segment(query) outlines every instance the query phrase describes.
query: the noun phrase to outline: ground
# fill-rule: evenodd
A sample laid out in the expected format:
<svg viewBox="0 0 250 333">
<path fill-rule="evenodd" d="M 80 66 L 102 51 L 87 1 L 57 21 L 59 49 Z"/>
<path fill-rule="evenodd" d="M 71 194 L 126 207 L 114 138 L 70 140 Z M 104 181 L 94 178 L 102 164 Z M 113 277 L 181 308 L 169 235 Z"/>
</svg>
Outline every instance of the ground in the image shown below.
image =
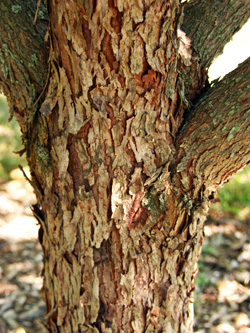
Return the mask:
<svg viewBox="0 0 250 333">
<path fill-rule="evenodd" d="M 31 204 L 35 203 L 35 198 L 31 188 L 27 182 L 22 177 L 21 173 L 16 170 L 11 174 L 14 180 L 1 182 L 0 187 L 0 198 L 1 202 L 0 211 L 0 249 L 1 253 L 0 260 L 0 333 L 8 333 L 12 332 L 19 333 L 31 332 L 42 333 L 46 332 L 41 323 L 46 309 L 45 305 L 41 298 L 42 276 L 41 278 L 42 260 L 42 254 L 40 245 L 37 239 L 38 227 L 30 209 Z"/>
<path fill-rule="evenodd" d="M 201 258 L 199 262 L 199 272 L 196 281 L 195 316 L 195 332 L 200 333 L 206 332 L 231 333 L 250 333 L 250 232 L 250 227 L 245 223 L 233 220 L 209 220 L 205 228 L 206 239 L 205 239 Z"/>
<path fill-rule="evenodd" d="M 40 291 L 42 286 L 41 270 L 42 266 L 42 252 L 37 238 L 38 228 L 36 221 L 32 216 L 30 206 L 36 201 L 29 184 L 22 177 L 20 170 L 15 170 L 11 172 L 12 181 L 0 181 L 0 248 L 1 252 L 0 261 L 0 333 L 45 333 L 46 331 L 43 325 L 45 310 L 45 305 L 41 299 Z M 206 237 L 204 243 L 201 259 L 199 263 L 199 273 L 196 279 L 195 304 L 195 332 L 239 333 L 250 333 L 250 223 L 247 219 L 243 221 L 233 220 L 221 216 L 217 213 L 213 213 L 206 224 L 205 231 Z"/>
</svg>

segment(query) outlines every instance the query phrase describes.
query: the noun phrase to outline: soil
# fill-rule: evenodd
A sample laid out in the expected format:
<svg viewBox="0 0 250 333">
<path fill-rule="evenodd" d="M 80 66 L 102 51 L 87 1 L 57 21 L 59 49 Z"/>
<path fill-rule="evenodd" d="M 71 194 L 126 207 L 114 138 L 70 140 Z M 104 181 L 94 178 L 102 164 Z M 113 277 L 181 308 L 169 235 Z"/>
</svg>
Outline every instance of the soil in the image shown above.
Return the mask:
<svg viewBox="0 0 250 333">
<path fill-rule="evenodd" d="M 195 304 L 195 333 L 207 333 L 211 332 L 224 333 L 250 333 L 250 223 L 246 221 L 242 222 L 235 220 L 222 219 L 218 220 L 213 220 L 209 219 L 205 227 L 205 238 L 202 252 L 199 264 L 199 272 L 196 279 Z"/>
<path fill-rule="evenodd" d="M 40 245 L 37 239 L 38 231 L 38 225 L 32 214 L 30 207 L 35 203 L 35 198 L 31 187 L 27 181 L 23 179 L 22 175 L 16 169 L 16 173 L 11 173 L 16 180 L 0 182 L 0 249 L 1 253 L 0 260 L 0 333 L 8 333 L 12 332 L 19 333 L 43 333 L 47 332 L 43 325 L 46 308 L 45 304 L 41 299 L 42 277 L 41 278 L 42 262 L 42 253 Z"/>
</svg>

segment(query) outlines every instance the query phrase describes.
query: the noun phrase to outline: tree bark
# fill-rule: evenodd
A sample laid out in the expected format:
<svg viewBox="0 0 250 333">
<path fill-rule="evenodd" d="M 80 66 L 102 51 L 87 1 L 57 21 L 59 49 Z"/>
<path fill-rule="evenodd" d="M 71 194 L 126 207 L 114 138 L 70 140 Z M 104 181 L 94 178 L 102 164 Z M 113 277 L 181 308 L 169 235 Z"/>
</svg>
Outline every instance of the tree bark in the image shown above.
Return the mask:
<svg viewBox="0 0 250 333">
<path fill-rule="evenodd" d="M 36 5 L 34 1 L 30 0 L 26 1 L 18 0 L 12 1 L 6 0 L 0 2 L 0 41 L 1 45 L 0 52 L 0 71 L 1 85 L 4 93 L 8 98 L 11 114 L 17 118 L 22 130 L 24 136 L 27 136 L 28 127 L 36 111 L 34 104 L 41 93 L 46 80 L 47 62 L 47 55 L 48 51 L 44 39 L 47 27 L 47 12 L 45 7 L 41 5 L 38 18 L 36 24 L 34 21 L 36 10 Z"/>
<path fill-rule="evenodd" d="M 223 51 L 225 45 L 230 41 L 232 37 L 247 21 L 250 17 L 250 2 L 246 0 L 243 1 L 239 0 L 232 1 L 226 0 L 194 0 L 184 4 L 184 13 L 183 22 L 179 31 L 180 43 L 179 52 L 181 56 L 179 60 L 180 84 L 180 90 L 185 99 L 186 105 L 191 106 L 193 100 L 198 97 L 203 88 L 208 85 L 207 78 L 207 70 L 212 63 Z"/>
<path fill-rule="evenodd" d="M 44 296 L 48 309 L 48 328 L 52 332 L 191 332 L 193 319 L 192 306 L 192 293 L 197 264 L 203 237 L 203 228 L 212 195 L 231 175 L 250 161 L 250 152 L 248 146 L 250 120 L 248 116 L 250 75 L 249 60 L 222 81 L 205 91 L 207 57 L 203 58 L 203 54 L 210 54 L 210 60 L 217 53 L 210 50 L 194 53 L 188 37 L 178 32 L 183 14 L 179 1 L 95 1 L 52 0 L 48 2 L 50 45 L 48 76 L 43 69 L 41 80 L 28 71 L 29 61 L 21 58 L 29 80 L 36 88 L 35 94 L 23 90 L 19 92 L 11 82 L 10 72 L 0 72 L 9 92 L 16 91 L 19 97 L 31 94 L 31 104 L 11 99 L 23 131 L 33 184 L 39 203 L 32 208 L 41 226 L 39 236 L 44 252 Z M 41 39 L 34 38 L 35 48 L 47 49 Z M 41 52 L 39 66 L 46 67 L 46 52 Z M 236 31 L 240 23 L 236 20 L 230 22 Z M 15 70 L 16 75 L 24 71 L 19 65 Z M 13 14 L 13 6 L 8 5 L 6 10 Z M 194 80 L 195 84 L 188 84 L 188 77 Z M 204 8 L 211 2 L 202 1 Z"/>
<path fill-rule="evenodd" d="M 232 37 L 247 21 L 250 17 L 250 4 L 248 0 L 236 0 L 232 1 L 228 0 L 196 0 L 188 2 L 184 9 L 184 17 L 182 27 L 183 30 L 192 41 L 192 46 L 199 56 L 202 63 L 203 67 L 209 67 L 215 58 L 219 56 L 223 51 L 225 45 L 230 41 Z"/>
<path fill-rule="evenodd" d="M 207 188 L 202 196 L 216 191 L 237 171 L 250 162 L 249 155 L 250 148 L 245 144 L 250 138 L 249 116 L 250 110 L 250 96 L 249 92 L 250 84 L 250 58 L 248 58 L 233 71 L 227 75 L 220 81 L 215 82 L 209 89 L 205 91 L 190 111 L 187 120 L 180 132 L 176 144 L 179 147 L 177 155 L 177 170 L 178 172 L 190 175 L 189 179 L 194 179 L 195 174 L 201 176 L 200 180 L 195 179 L 195 183 L 199 182 L 202 188 L 204 183 Z M 193 181 L 186 185 L 186 189 L 194 188 Z"/>
</svg>

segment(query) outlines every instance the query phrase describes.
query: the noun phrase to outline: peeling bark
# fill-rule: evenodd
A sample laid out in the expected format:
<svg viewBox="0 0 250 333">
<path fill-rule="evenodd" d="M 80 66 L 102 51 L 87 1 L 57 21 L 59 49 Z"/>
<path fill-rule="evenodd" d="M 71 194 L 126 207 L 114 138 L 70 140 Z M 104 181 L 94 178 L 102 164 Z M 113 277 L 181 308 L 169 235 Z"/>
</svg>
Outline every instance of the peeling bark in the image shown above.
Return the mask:
<svg viewBox="0 0 250 333">
<path fill-rule="evenodd" d="M 176 75 L 178 39 L 176 34 L 180 14 L 178 5 L 169 3 L 155 4 L 148 7 L 143 2 L 131 9 L 129 3 L 119 2 L 116 7 L 99 3 L 86 18 L 81 2 L 64 4 L 51 1 L 50 6 L 53 52 L 50 56 L 54 72 L 51 80 L 52 92 L 57 83 L 57 94 L 50 102 L 50 113 L 46 120 L 50 135 L 51 173 L 44 179 L 44 169 L 35 175 L 46 195 L 40 195 L 42 210 L 46 212 L 47 237 L 43 237 L 44 252 L 49 254 L 45 259 L 45 294 L 51 315 L 49 316 L 50 326 L 66 332 L 89 329 L 99 331 L 151 331 L 155 326 L 159 330 L 165 327 L 177 331 L 182 321 L 184 326 L 190 321 L 187 309 L 190 286 L 180 289 L 175 272 L 182 261 L 178 250 L 172 261 L 165 262 L 169 251 L 173 251 L 178 242 L 169 250 L 166 240 L 170 227 L 165 231 L 160 222 L 166 220 L 164 209 L 158 214 L 158 192 L 162 193 L 162 206 L 167 205 L 164 185 L 146 198 L 147 188 L 152 188 L 169 158 L 174 153 L 173 136 L 178 128 L 174 115 L 178 102 Z M 176 281 L 171 288 L 166 288 L 170 283 L 170 273 Z M 76 39 L 84 30 L 84 38 Z M 57 122 L 57 135 L 53 128 Z M 70 283 L 73 276 L 78 280 Z M 176 300 L 176 306 L 169 304 Z M 99 21 L 99 31 L 95 28 Z M 50 238 L 54 230 L 54 240 Z"/>
<path fill-rule="evenodd" d="M 37 90 L 41 95 L 35 116 L 30 119 L 29 132 L 26 128 L 30 114 L 29 107 L 13 100 L 20 123 L 24 119 L 23 129 L 28 150 L 27 158 L 31 169 L 32 181 L 39 203 L 32 208 L 40 224 L 39 238 L 44 252 L 44 286 L 43 295 L 48 307 L 47 321 L 49 332 L 191 332 L 193 319 L 192 306 L 192 293 L 203 236 L 203 227 L 211 198 L 218 187 L 240 168 L 250 161 L 250 152 L 247 145 L 249 133 L 248 109 L 249 105 L 249 59 L 240 68 L 200 96 L 206 79 L 206 73 L 199 54 L 194 52 L 188 37 L 179 31 L 183 11 L 179 1 L 72 1 L 50 0 L 48 4 L 50 31 L 49 73 L 45 90 L 42 83 Z M 198 95 L 200 101 L 188 110 L 188 105 Z M 34 81 L 33 72 L 27 72 L 30 81 Z M 1 71 L 1 80 L 9 82 Z M 38 97 L 31 94 L 32 104 Z M 42 67 L 46 58 L 42 57 L 40 64 Z M 194 83 L 188 86 L 188 78 Z M 18 66 L 16 75 L 22 71 Z"/>
</svg>

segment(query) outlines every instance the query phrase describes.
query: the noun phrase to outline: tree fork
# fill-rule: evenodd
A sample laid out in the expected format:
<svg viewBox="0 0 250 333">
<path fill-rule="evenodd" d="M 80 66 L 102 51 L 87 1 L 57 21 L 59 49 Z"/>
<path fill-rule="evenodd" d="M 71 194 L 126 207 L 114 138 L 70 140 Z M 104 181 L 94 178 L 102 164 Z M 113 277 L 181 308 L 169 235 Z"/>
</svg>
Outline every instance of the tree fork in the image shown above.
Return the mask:
<svg viewBox="0 0 250 333">
<path fill-rule="evenodd" d="M 47 71 L 41 71 L 42 78 L 35 94 L 26 91 L 34 79 L 34 72 L 28 70 L 30 62 L 20 55 L 22 67 L 14 67 L 15 75 L 21 74 L 26 65 L 29 81 L 19 93 L 21 98 L 12 101 L 27 142 L 29 163 L 38 203 L 33 209 L 41 227 L 39 235 L 44 254 L 44 296 L 48 309 L 48 329 L 52 332 L 161 332 L 192 332 L 192 293 L 196 268 L 203 237 L 203 227 L 211 198 L 219 186 L 235 172 L 249 162 L 248 136 L 249 74 L 248 59 L 239 69 L 201 95 L 206 79 L 206 66 L 217 53 L 209 49 L 209 44 L 199 45 L 201 40 L 190 32 L 194 44 L 179 30 L 182 15 L 180 1 L 143 1 L 134 3 L 130 1 L 98 2 L 50 0 L 48 4 L 50 31 L 49 77 L 44 95 L 40 99 L 34 112 L 21 96 L 30 96 L 34 103 L 43 90 Z M 11 71 L 4 71 L 0 69 L 1 80 L 7 84 L 10 93 L 17 90 L 11 83 Z M 36 67 L 46 68 L 47 54 L 42 52 Z M 227 20 L 232 28 L 226 38 L 241 25 L 240 20 Z M 14 45 L 8 41 L 6 31 L 1 24 L 1 34 L 11 49 L 16 50 Z M 39 45 L 46 48 L 40 38 L 33 37 L 36 50 Z M 195 1 L 186 6 L 186 19 L 194 12 L 189 9 Z M 9 5 L 3 8 L 13 16 L 13 6 Z M 211 5 L 211 1 L 200 1 L 204 9 Z M 218 50 L 222 40 L 214 39 Z M 210 146 L 210 132 L 214 137 L 214 144 Z M 188 110 L 195 97 L 199 101 Z M 197 13 L 192 21 L 202 20 Z M 240 10 L 235 10 L 234 15 L 238 17 Z M 236 163 L 230 166 L 229 157 Z M 183 119 L 185 109 L 189 115 Z M 244 130 L 244 140 L 239 134 Z M 194 83 L 188 85 L 188 78 Z"/>
<path fill-rule="evenodd" d="M 177 171 L 180 175 L 184 170 L 184 178 L 193 179 L 196 183 L 200 183 L 200 188 L 203 188 L 202 196 L 208 197 L 212 192 L 216 193 L 219 188 L 236 172 L 250 162 L 249 155 L 250 149 L 243 144 L 250 139 L 250 123 L 249 119 L 250 105 L 249 86 L 250 88 L 250 58 L 248 58 L 233 71 L 225 76 L 222 80 L 216 82 L 199 97 L 196 103 L 190 111 L 189 117 L 180 132 L 176 142 L 177 150 Z M 185 181 L 185 187 L 187 191 L 196 189 L 192 182 Z M 194 178 L 194 174 L 199 175 L 199 180 Z"/>
</svg>

